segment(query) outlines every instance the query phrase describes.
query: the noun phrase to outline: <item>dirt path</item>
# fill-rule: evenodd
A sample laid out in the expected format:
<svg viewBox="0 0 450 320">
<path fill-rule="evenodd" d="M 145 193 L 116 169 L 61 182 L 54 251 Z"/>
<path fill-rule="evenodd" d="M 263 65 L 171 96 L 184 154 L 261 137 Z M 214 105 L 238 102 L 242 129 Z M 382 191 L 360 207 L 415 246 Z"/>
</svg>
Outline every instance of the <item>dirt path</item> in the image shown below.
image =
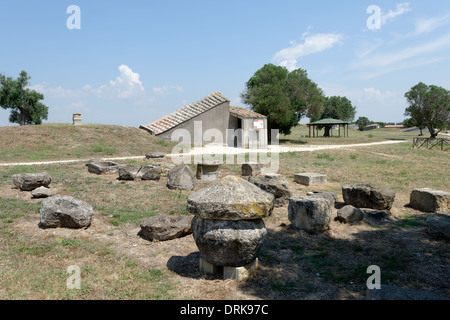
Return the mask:
<svg viewBox="0 0 450 320">
<path fill-rule="evenodd" d="M 358 144 L 336 145 L 322 145 L 300 146 L 293 145 L 291 146 L 287 146 L 279 145 L 271 146 L 267 149 L 246 149 L 209 145 L 202 148 L 192 149 L 186 153 L 175 153 L 169 154 L 166 156 L 173 157 L 188 156 L 204 154 L 243 154 L 247 153 L 276 152 L 280 153 L 293 152 L 308 152 L 341 148 L 358 147 L 389 144 L 402 143 L 406 142 L 407 140 L 392 140 L 387 141 Z M 37 162 L 26 162 L 4 163 L 0 163 L 0 166 L 36 165 L 62 164 L 65 163 L 87 162 L 92 159 L 74 159 L 72 160 L 61 160 Z M 124 157 L 102 158 L 102 160 L 109 161 L 135 159 L 141 159 L 146 156 L 128 156 Z"/>
</svg>

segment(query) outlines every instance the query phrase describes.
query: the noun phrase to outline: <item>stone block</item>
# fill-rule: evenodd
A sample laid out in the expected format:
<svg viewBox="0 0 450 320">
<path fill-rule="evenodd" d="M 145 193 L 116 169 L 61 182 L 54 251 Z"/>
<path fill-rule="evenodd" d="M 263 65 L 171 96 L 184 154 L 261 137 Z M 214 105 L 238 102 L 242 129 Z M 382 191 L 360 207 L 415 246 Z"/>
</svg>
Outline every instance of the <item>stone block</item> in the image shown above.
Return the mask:
<svg viewBox="0 0 450 320">
<path fill-rule="evenodd" d="M 450 212 L 450 192 L 435 190 L 428 188 L 417 188 L 412 191 L 410 195 L 410 206 L 416 209 L 427 212 Z"/>
<path fill-rule="evenodd" d="M 307 186 L 321 184 L 323 184 L 327 182 L 327 177 L 325 174 L 315 173 L 300 173 L 294 175 L 294 182 Z"/>
</svg>

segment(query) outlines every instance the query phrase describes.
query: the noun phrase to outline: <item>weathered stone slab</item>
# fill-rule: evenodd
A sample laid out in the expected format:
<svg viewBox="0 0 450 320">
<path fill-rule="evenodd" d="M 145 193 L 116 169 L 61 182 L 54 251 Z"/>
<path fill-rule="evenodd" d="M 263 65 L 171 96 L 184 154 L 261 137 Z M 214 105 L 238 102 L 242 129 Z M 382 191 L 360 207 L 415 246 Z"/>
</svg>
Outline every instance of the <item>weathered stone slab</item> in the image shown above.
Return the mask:
<svg viewBox="0 0 450 320">
<path fill-rule="evenodd" d="M 185 236 L 192 233 L 191 224 L 192 217 L 188 216 L 178 216 L 160 215 L 158 216 L 150 217 L 143 219 L 140 225 L 141 228 L 140 235 L 145 238 L 152 241 L 154 240 L 163 241 L 170 240 L 181 237 Z"/>
<path fill-rule="evenodd" d="M 202 219 L 234 220 L 249 219 L 256 219 L 269 216 L 272 212 L 273 208 L 274 195 L 262 190 L 255 185 L 237 176 L 227 176 L 190 195 L 187 201 L 187 210 L 191 213 Z"/>
<path fill-rule="evenodd" d="M 393 203 L 395 199 L 395 191 L 387 189 L 375 188 L 368 184 L 353 184 L 351 185 L 345 185 L 342 187 L 342 191 L 344 202 L 349 205 L 360 208 L 366 208 L 384 210 L 384 209 L 389 210 L 392 208 Z"/>
<path fill-rule="evenodd" d="M 146 166 L 134 165 L 122 165 L 118 171 L 119 175 L 118 180 L 126 180 L 130 181 L 137 180 L 159 180 L 161 171 L 160 167 L 155 166 L 151 165 Z"/>
<path fill-rule="evenodd" d="M 333 192 L 318 191 L 314 191 L 312 192 L 307 192 L 307 196 L 312 197 L 322 197 L 326 199 L 330 202 L 331 206 L 334 206 L 338 200 L 337 195 Z"/>
<path fill-rule="evenodd" d="M 167 181 L 167 187 L 170 189 L 176 189 L 191 190 L 195 188 L 195 177 L 192 171 L 189 167 L 185 165 L 175 167 L 168 172 Z"/>
<path fill-rule="evenodd" d="M 337 213 L 337 220 L 344 223 L 349 223 L 351 224 L 356 223 L 363 220 L 364 218 L 364 212 L 360 209 L 350 205 L 346 205 L 338 210 Z"/>
<path fill-rule="evenodd" d="M 156 151 L 154 152 L 152 152 L 145 154 L 145 157 L 148 159 L 163 158 L 165 157 L 165 153 Z"/>
<path fill-rule="evenodd" d="M 410 194 L 410 201 L 409 205 L 413 208 L 423 211 L 428 212 L 450 212 L 450 192 L 435 190 L 428 188 L 418 188 L 413 190 Z"/>
<path fill-rule="evenodd" d="M 285 205 L 288 201 L 288 200 L 291 195 L 291 191 L 289 190 L 288 183 L 282 176 L 275 174 L 269 174 L 262 176 L 249 176 L 248 181 L 261 189 L 274 195 L 274 206 L 279 207 Z"/>
<path fill-rule="evenodd" d="M 31 194 L 33 198 L 44 198 L 51 197 L 52 195 L 52 191 L 49 189 L 45 187 L 41 186 L 31 191 Z"/>
<path fill-rule="evenodd" d="M 325 174 L 315 173 L 299 173 L 294 175 L 294 182 L 307 186 L 321 184 L 327 183 L 327 177 Z"/>
<path fill-rule="evenodd" d="M 47 188 L 51 182 L 51 176 L 46 172 L 42 172 L 38 173 L 32 173 L 14 174 L 12 177 L 12 181 L 14 185 L 23 191 L 31 191 L 37 188 L 42 186 Z"/>
<path fill-rule="evenodd" d="M 99 175 L 104 174 L 117 174 L 119 169 L 122 166 L 112 161 L 91 161 L 86 164 L 87 168 L 88 166 L 88 171 L 95 174 Z"/>
<path fill-rule="evenodd" d="M 85 228 L 90 226 L 92 217 L 94 213 L 93 208 L 85 202 L 69 196 L 62 196 L 59 195 L 47 198 L 42 201 L 40 212 L 40 225 L 47 228 L 54 227 L 77 228 Z"/>
<path fill-rule="evenodd" d="M 426 219 L 427 231 L 431 236 L 438 238 L 443 238 L 450 239 L 450 215 L 437 213 L 430 216 Z"/>
<path fill-rule="evenodd" d="M 256 258 L 259 250 L 267 233 L 263 219 L 243 220 L 234 221 L 226 220 L 206 220 L 195 217 L 192 220 L 193 237 L 201 253 L 203 259 L 215 266 L 241 267 L 253 262 Z"/>
<path fill-rule="evenodd" d="M 297 228 L 312 233 L 320 233 L 329 229 L 329 226 L 332 219 L 332 212 L 330 203 L 327 199 L 319 197 L 292 197 L 289 199 L 288 212 L 288 220 Z"/>
</svg>

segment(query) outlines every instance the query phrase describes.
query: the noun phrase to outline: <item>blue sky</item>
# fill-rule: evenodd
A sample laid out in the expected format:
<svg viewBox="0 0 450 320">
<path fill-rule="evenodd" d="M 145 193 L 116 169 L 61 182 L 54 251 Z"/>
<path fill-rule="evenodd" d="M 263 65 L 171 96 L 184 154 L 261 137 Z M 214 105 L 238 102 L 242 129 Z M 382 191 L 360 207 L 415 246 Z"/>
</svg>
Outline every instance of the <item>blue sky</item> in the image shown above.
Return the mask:
<svg viewBox="0 0 450 320">
<path fill-rule="evenodd" d="M 374 121 L 401 122 L 406 105 L 403 94 L 419 82 L 437 85 L 450 89 L 450 5 L 448 1 L 296 1 L 236 0 L 220 1 L 181 0 L 163 1 L 114 1 L 48 0 L 44 1 L 0 0 L 0 73 L 16 78 L 23 69 L 31 76 L 30 87 L 44 94 L 44 102 L 49 108 L 48 122 L 71 123 L 73 113 L 82 113 L 84 123 L 114 124 L 137 127 L 150 122 L 218 90 L 235 105 L 247 107 L 240 101 L 239 96 L 249 78 L 266 63 L 307 70 L 309 77 L 321 87 L 327 96 L 338 95 L 348 97 L 357 108 L 357 117 L 365 116 Z M 66 10 L 71 4 L 80 8 L 80 29 L 68 29 L 67 24 L 73 13 Z M 380 29 L 371 29 L 367 22 L 375 12 L 367 10 L 372 4 L 380 8 Z M 0 126 L 8 125 L 9 111 L 0 109 Z"/>
</svg>

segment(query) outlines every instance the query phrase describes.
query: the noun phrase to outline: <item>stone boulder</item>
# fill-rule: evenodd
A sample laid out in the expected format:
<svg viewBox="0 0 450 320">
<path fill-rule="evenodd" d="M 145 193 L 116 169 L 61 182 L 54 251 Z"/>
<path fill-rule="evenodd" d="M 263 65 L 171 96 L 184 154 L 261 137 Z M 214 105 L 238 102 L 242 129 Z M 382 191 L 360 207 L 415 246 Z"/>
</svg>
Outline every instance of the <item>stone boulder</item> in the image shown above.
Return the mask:
<svg viewBox="0 0 450 320">
<path fill-rule="evenodd" d="M 191 168 L 186 165 L 181 165 L 175 167 L 168 172 L 167 179 L 167 187 L 170 189 L 176 189 L 191 190 L 195 188 L 195 178 L 194 174 L 191 169 Z"/>
<path fill-rule="evenodd" d="M 159 167 L 160 169 L 161 174 L 166 174 L 172 169 L 177 166 L 173 163 L 171 162 L 157 161 L 156 161 L 151 164 L 155 167 Z"/>
<path fill-rule="evenodd" d="M 69 196 L 63 196 L 57 195 L 43 200 L 41 205 L 40 214 L 40 226 L 47 228 L 54 228 L 58 227 L 71 228 L 85 228 L 90 226 L 92 217 L 94 213 L 92 206 L 81 200 L 75 199 Z"/>
<path fill-rule="evenodd" d="M 445 238 L 450 240 L 450 215 L 437 213 L 430 216 L 426 219 L 427 232 L 433 237 L 438 238 Z"/>
<path fill-rule="evenodd" d="M 280 176 L 275 174 L 273 175 L 268 174 L 263 176 L 252 176 L 248 177 L 248 181 L 263 190 L 274 195 L 274 207 L 280 207 L 288 203 L 288 198 L 292 196 L 291 192 L 288 187 L 288 183 L 285 179 Z"/>
<path fill-rule="evenodd" d="M 343 197 L 345 204 L 360 208 L 367 208 L 383 210 L 391 210 L 395 197 L 395 191 L 387 189 L 375 188 L 368 184 L 354 184 L 352 185 L 343 185 L 342 190 Z"/>
<path fill-rule="evenodd" d="M 138 178 L 140 178 L 142 180 L 160 180 L 161 174 L 161 168 L 158 166 L 150 165 L 146 165 L 148 166 L 142 166 L 138 174 Z"/>
<path fill-rule="evenodd" d="M 124 165 L 119 168 L 119 175 L 118 180 L 127 180 L 131 181 L 136 180 L 160 180 L 160 174 L 161 170 L 159 167 L 150 165 L 146 166 L 132 165 Z"/>
<path fill-rule="evenodd" d="M 350 205 L 346 205 L 338 210 L 337 213 L 337 220 L 344 223 L 350 223 L 350 224 L 359 222 L 363 220 L 364 218 L 364 212 L 360 209 Z"/>
<path fill-rule="evenodd" d="M 274 196 L 262 190 L 253 184 L 237 176 L 227 176 L 210 184 L 206 187 L 190 195 L 187 200 L 187 210 L 202 219 L 232 220 L 255 219 L 266 217 L 271 215 L 273 208 Z"/>
<path fill-rule="evenodd" d="M 163 215 L 159 215 L 143 219 L 140 225 L 141 228 L 140 235 L 145 238 L 152 241 L 154 240 L 163 241 L 170 240 L 181 237 L 185 236 L 192 233 L 191 224 L 192 217 L 180 215 L 180 216 Z"/>
<path fill-rule="evenodd" d="M 127 180 L 131 181 L 136 180 L 136 179 L 138 176 L 139 171 L 140 171 L 142 166 L 136 165 L 123 165 L 125 166 L 121 166 L 118 171 L 119 176 L 118 177 L 119 180 Z"/>
<path fill-rule="evenodd" d="M 224 220 L 207 220 L 194 217 L 192 220 L 192 227 L 194 239 L 204 259 L 211 264 L 218 266 L 238 267 L 246 265 L 254 261 L 267 233 L 263 219 L 243 220 L 234 221 Z"/>
<path fill-rule="evenodd" d="M 108 161 L 91 161 L 86 164 L 88 168 L 88 172 L 93 173 L 98 175 L 105 174 L 117 174 L 119 169 L 122 166 L 114 162 Z"/>
<path fill-rule="evenodd" d="M 289 199 L 288 212 L 288 219 L 293 225 L 295 227 L 310 233 L 320 233 L 329 229 L 332 218 L 332 212 L 330 203 L 327 199 L 320 197 L 292 197 Z"/>
<path fill-rule="evenodd" d="M 410 201 L 409 205 L 413 208 L 423 211 L 428 212 L 450 212 L 450 192 L 435 190 L 428 188 L 420 188 L 416 189 L 413 189 L 410 195 Z"/>
<path fill-rule="evenodd" d="M 378 222 L 388 222 L 393 220 L 391 211 L 386 210 L 368 209 L 364 208 L 360 210 L 364 213 L 364 219 L 370 219 L 371 221 Z"/>
<path fill-rule="evenodd" d="M 333 192 L 318 191 L 314 191 L 312 192 L 307 192 L 307 196 L 312 197 L 322 197 L 328 200 L 333 208 L 334 204 L 335 205 L 338 200 L 337 195 Z"/>
<path fill-rule="evenodd" d="M 33 198 L 45 198 L 53 196 L 51 190 L 45 187 L 41 186 L 41 187 L 35 189 L 31 191 L 31 194 Z"/>
<path fill-rule="evenodd" d="M 14 185 L 23 191 L 31 191 L 37 188 L 42 186 L 47 188 L 51 182 L 51 176 L 46 172 L 39 173 L 34 173 L 14 174 L 12 177 L 12 181 Z"/>
<path fill-rule="evenodd" d="M 160 152 L 154 151 L 156 152 L 152 152 L 145 154 L 145 157 L 148 159 L 163 158 L 165 157 L 165 153 L 161 152 Z"/>
</svg>

